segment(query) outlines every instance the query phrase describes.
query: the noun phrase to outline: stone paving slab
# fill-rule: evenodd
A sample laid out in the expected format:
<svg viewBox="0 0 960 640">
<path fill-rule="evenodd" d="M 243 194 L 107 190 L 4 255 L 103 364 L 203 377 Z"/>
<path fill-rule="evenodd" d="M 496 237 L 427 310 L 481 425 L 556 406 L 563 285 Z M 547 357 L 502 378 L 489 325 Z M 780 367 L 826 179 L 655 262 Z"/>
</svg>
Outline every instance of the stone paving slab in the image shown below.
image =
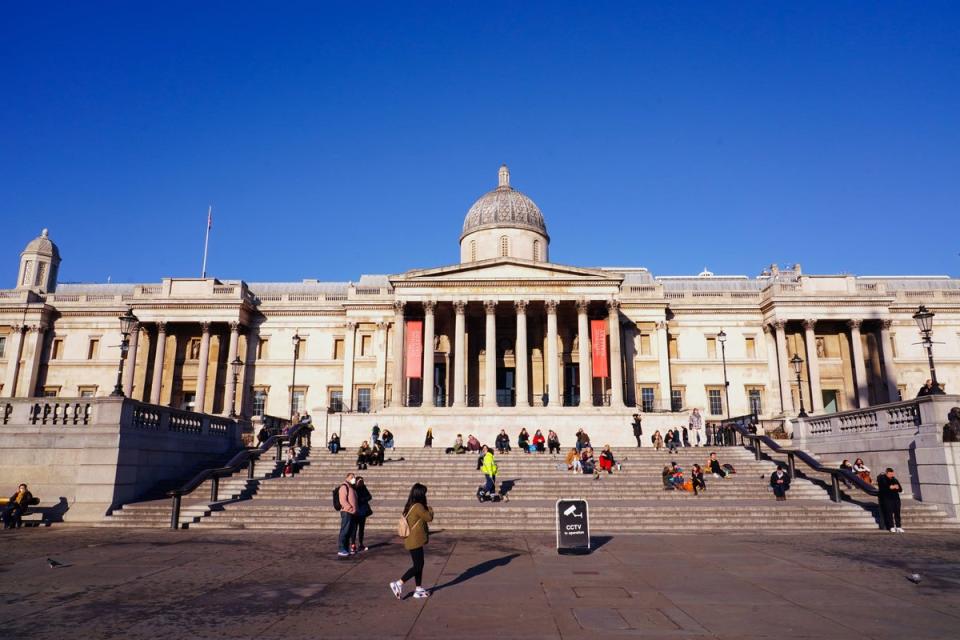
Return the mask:
<svg viewBox="0 0 960 640">
<path fill-rule="evenodd" d="M 373 531 L 368 539 L 372 551 L 350 560 L 337 560 L 332 534 L 274 532 L 113 530 L 57 527 L 1 533 L 0 538 L 0 617 L 4 638 L 243 638 L 272 640 L 358 638 L 631 638 L 960 638 L 960 536 L 955 533 L 855 534 L 813 532 L 782 534 L 697 533 L 597 536 L 592 555 L 557 556 L 552 535 L 493 532 L 438 533 L 428 545 L 425 584 L 435 590 L 430 600 L 394 599 L 386 584 L 407 568 L 409 559 L 396 537 Z M 919 586 L 905 579 L 913 571 L 923 575 Z M 50 570 L 48 556 L 70 566 Z"/>
</svg>

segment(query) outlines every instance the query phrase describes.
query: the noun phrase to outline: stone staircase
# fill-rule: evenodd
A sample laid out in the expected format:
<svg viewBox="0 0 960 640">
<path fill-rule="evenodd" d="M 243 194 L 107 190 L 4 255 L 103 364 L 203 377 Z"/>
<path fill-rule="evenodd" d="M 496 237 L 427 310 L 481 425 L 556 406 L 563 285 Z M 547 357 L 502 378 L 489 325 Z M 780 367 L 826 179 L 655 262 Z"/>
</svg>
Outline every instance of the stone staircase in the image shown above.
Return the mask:
<svg viewBox="0 0 960 640">
<path fill-rule="evenodd" d="M 799 478 L 793 483 L 787 502 L 775 502 L 767 482 L 776 463 L 756 460 L 742 447 L 717 448 L 721 462 L 733 464 L 738 473 L 725 479 L 707 477 L 707 491 L 700 495 L 662 489 L 660 471 L 672 459 L 686 469 L 696 462 L 704 465 L 709 451 L 704 448 L 686 448 L 674 455 L 642 448 L 617 451 L 623 470 L 599 478 L 566 472 L 560 455 L 512 453 L 498 457 L 498 484 L 510 500 L 502 503 L 479 503 L 474 495 L 483 478 L 476 468 L 477 456 L 444 454 L 442 449 L 402 449 L 389 451 L 386 465 L 361 471 L 373 496 L 373 516 L 366 525 L 371 530 L 392 530 L 412 483 L 421 482 L 428 486 L 428 498 L 436 513 L 434 530 L 554 530 L 554 504 L 559 497 L 588 499 L 593 532 L 687 531 L 696 530 L 878 530 L 878 523 L 868 504 L 832 503 L 824 486 Z M 331 490 L 356 466 L 353 452 L 332 455 L 321 449 L 307 458 L 294 478 L 278 478 L 276 464 L 260 463 L 255 479 L 248 479 L 245 470 L 220 482 L 220 502 L 208 503 L 209 488 L 201 487 L 183 502 L 181 526 L 206 529 L 336 530 L 339 526 L 339 515 L 331 506 Z M 169 527 L 170 500 L 128 504 L 105 519 L 102 526 Z M 956 528 L 960 526 L 935 507 L 904 500 L 905 529 Z"/>
</svg>

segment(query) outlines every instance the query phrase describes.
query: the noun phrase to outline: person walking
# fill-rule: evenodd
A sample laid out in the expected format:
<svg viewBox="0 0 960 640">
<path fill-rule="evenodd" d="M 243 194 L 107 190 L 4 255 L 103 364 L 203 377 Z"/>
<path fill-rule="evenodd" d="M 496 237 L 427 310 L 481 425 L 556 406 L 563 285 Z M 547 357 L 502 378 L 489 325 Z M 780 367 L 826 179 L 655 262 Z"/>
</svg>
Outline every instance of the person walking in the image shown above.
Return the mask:
<svg viewBox="0 0 960 640">
<path fill-rule="evenodd" d="M 703 430 L 703 419 L 697 408 L 694 408 L 690 416 L 688 423 L 689 438 L 690 442 L 693 446 L 699 446 L 706 443 Z"/>
<path fill-rule="evenodd" d="M 790 487 L 790 476 L 785 470 L 782 464 L 778 464 L 776 471 L 771 474 L 770 480 L 770 484 L 776 497 L 776 501 L 786 501 L 786 493 Z"/>
<path fill-rule="evenodd" d="M 492 450 L 486 445 L 482 446 L 482 458 L 480 470 L 484 475 L 485 479 L 484 491 L 487 497 L 493 498 L 496 493 L 496 477 L 498 470 Z"/>
<path fill-rule="evenodd" d="M 368 551 L 368 547 L 364 545 L 365 522 L 369 516 L 373 513 L 369 503 L 372 501 L 372 496 L 368 489 L 362 476 L 357 476 L 356 479 L 355 489 L 357 497 L 357 511 L 351 539 L 351 545 L 350 550 L 354 553 Z"/>
<path fill-rule="evenodd" d="M 424 549 L 429 539 L 429 532 L 428 523 L 433 520 L 434 513 L 427 503 L 427 487 L 420 483 L 415 483 L 411 488 L 402 516 L 406 523 L 406 530 L 407 534 L 403 539 L 405 548 L 409 551 L 413 566 L 403 574 L 400 579 L 389 584 L 391 590 L 397 599 L 402 599 L 402 591 L 404 583 L 413 578 L 416 586 L 413 598 L 429 598 L 430 592 L 422 588 L 422 576 L 424 564 Z"/>
<path fill-rule="evenodd" d="M 904 533 L 901 523 L 901 502 L 900 495 L 902 488 L 900 481 L 895 477 L 893 468 L 887 468 L 884 474 L 880 475 L 877 480 L 879 493 L 878 500 L 884 525 L 891 533 Z"/>
<path fill-rule="evenodd" d="M 338 557 L 346 557 L 351 555 L 350 542 L 355 524 L 355 519 L 358 509 L 358 500 L 355 488 L 356 479 L 355 474 L 349 472 L 337 490 L 339 509 L 341 516 L 341 523 L 338 541 L 339 545 Z"/>
<path fill-rule="evenodd" d="M 642 447 L 642 419 L 641 414 L 637 413 L 633 415 L 632 429 L 634 437 L 637 443 L 637 447 L 640 448 Z"/>
</svg>

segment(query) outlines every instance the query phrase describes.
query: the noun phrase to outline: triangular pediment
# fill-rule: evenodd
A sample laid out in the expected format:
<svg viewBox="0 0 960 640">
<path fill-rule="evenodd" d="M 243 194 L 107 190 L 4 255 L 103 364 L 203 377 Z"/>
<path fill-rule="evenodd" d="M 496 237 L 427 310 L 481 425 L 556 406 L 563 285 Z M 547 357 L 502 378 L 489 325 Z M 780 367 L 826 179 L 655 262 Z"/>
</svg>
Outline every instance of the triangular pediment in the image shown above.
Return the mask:
<svg viewBox="0 0 960 640">
<path fill-rule="evenodd" d="M 391 282 L 466 281 L 573 281 L 601 283 L 617 285 L 623 280 L 622 274 L 595 269 L 576 267 L 552 263 L 537 262 L 515 258 L 497 258 L 487 260 L 420 270 L 410 271 L 390 277 Z"/>
</svg>

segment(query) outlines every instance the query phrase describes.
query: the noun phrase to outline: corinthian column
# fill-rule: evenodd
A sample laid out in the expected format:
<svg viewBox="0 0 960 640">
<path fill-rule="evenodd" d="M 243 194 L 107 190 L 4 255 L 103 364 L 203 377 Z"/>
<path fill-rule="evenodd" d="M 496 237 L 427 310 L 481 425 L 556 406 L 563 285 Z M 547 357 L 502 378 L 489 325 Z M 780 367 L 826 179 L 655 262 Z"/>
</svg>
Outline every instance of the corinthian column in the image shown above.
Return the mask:
<svg viewBox="0 0 960 640">
<path fill-rule="evenodd" d="M 559 387 L 558 329 L 556 312 L 558 303 L 556 300 L 547 300 L 545 304 L 547 312 L 547 347 L 548 397 L 548 406 L 555 406 L 560 405 L 562 396 Z"/>
<path fill-rule="evenodd" d="M 393 362 L 391 392 L 391 407 L 402 407 L 405 388 L 403 364 L 404 354 L 404 309 L 405 303 L 397 300 L 393 305 L 395 314 L 393 325 Z"/>
<path fill-rule="evenodd" d="M 578 343 L 579 365 L 579 377 L 580 393 L 579 406 L 592 406 L 593 402 L 592 393 L 592 371 L 590 339 L 588 316 L 589 300 L 585 299 L 579 299 L 576 304 L 578 316 Z"/>
<path fill-rule="evenodd" d="M 39 373 L 43 348 L 43 337 L 47 327 L 42 324 L 28 326 L 25 338 L 25 346 L 29 349 L 25 353 L 24 374 L 21 378 L 21 396 L 30 397 L 37 395 L 36 389 L 39 378 Z"/>
<path fill-rule="evenodd" d="M 514 304 L 517 316 L 515 350 L 516 396 L 515 405 L 519 407 L 529 407 L 528 368 L 528 355 L 526 309 L 528 303 L 524 300 L 516 300 Z"/>
<path fill-rule="evenodd" d="M 431 407 L 435 406 L 434 389 L 434 361 L 435 319 L 434 311 L 436 304 L 432 301 L 424 301 L 424 308 L 425 317 L 424 322 L 423 352 L 422 391 L 423 398 L 422 407 Z"/>
<path fill-rule="evenodd" d="M 157 322 L 157 338 L 154 353 L 154 365 L 151 386 L 150 403 L 156 405 L 160 405 L 166 339 L 166 322 Z"/>
<path fill-rule="evenodd" d="M 773 334 L 774 328 L 767 324 L 763 324 L 763 330 L 765 337 L 765 346 L 768 362 L 768 375 L 770 383 L 771 396 L 775 397 L 777 401 L 776 404 L 780 413 L 785 413 L 777 357 L 777 347 L 775 338 Z"/>
<path fill-rule="evenodd" d="M 896 402 L 899 398 L 899 394 L 897 384 L 896 371 L 893 360 L 894 357 L 890 329 L 892 325 L 892 320 L 887 319 L 882 321 L 880 334 L 881 338 L 881 351 L 888 396 L 888 402 Z"/>
<path fill-rule="evenodd" d="M 205 408 L 207 377 L 210 345 L 210 322 L 203 322 L 200 327 L 202 331 L 198 365 L 196 395 L 195 411 L 205 414 Z"/>
<path fill-rule="evenodd" d="M 126 357 L 125 368 L 123 374 L 123 388 L 124 394 L 127 398 L 131 398 L 134 381 L 135 372 L 140 330 L 140 323 L 135 323 L 131 329 L 129 339 L 128 352 Z"/>
<path fill-rule="evenodd" d="M 793 412 L 794 408 L 792 394 L 790 384 L 791 379 L 788 364 L 785 331 L 786 322 L 783 320 L 777 320 L 773 324 L 777 349 L 777 353 L 779 372 L 779 379 L 783 408 L 784 412 Z"/>
<path fill-rule="evenodd" d="M 453 407 L 463 408 L 465 404 L 466 361 L 465 337 L 465 311 L 466 303 L 462 301 L 454 301 L 455 319 L 454 386 Z"/>
<path fill-rule="evenodd" d="M 848 321 L 848 327 L 850 328 L 851 354 L 853 361 L 855 377 L 854 385 L 855 385 L 859 408 L 866 408 L 869 404 L 869 399 L 861 336 L 860 328 L 862 323 L 861 319 L 853 319 Z"/>
<path fill-rule="evenodd" d="M 624 407 L 623 394 L 623 379 L 620 336 L 620 327 L 619 312 L 620 302 L 616 300 L 607 300 L 610 341 L 609 357 L 611 388 L 611 406 L 619 408 Z"/>
<path fill-rule="evenodd" d="M 224 415 L 229 415 L 235 411 L 236 385 L 233 380 L 232 368 L 232 364 L 238 355 L 238 346 L 240 325 L 237 321 L 229 323 L 230 333 L 227 358 L 227 368 L 226 368 L 228 379 L 225 388 L 224 401 L 222 410 Z M 243 374 L 241 370 L 238 380 L 243 378 Z"/>
<path fill-rule="evenodd" d="M 822 412 L 824 408 L 821 387 L 819 363 L 816 342 L 815 331 L 816 319 L 806 319 L 803 323 L 805 331 L 805 343 L 807 355 L 807 364 L 810 392 L 811 404 L 813 412 Z"/>
<path fill-rule="evenodd" d="M 342 379 L 342 391 L 343 405 L 348 412 L 353 411 L 354 407 L 353 403 L 354 361 L 356 333 L 357 323 L 349 320 L 346 324 L 346 329 L 344 343 L 344 359 Z"/>
<path fill-rule="evenodd" d="M 658 363 L 660 386 L 660 397 L 661 411 L 673 410 L 672 397 L 672 391 L 669 356 L 668 324 L 666 320 L 656 321 L 657 343 Z"/>
<path fill-rule="evenodd" d="M 484 378 L 485 394 L 485 406 L 494 407 L 498 406 L 496 383 L 496 310 L 497 302 L 493 300 L 484 301 L 485 315 L 485 374 Z"/>
</svg>

